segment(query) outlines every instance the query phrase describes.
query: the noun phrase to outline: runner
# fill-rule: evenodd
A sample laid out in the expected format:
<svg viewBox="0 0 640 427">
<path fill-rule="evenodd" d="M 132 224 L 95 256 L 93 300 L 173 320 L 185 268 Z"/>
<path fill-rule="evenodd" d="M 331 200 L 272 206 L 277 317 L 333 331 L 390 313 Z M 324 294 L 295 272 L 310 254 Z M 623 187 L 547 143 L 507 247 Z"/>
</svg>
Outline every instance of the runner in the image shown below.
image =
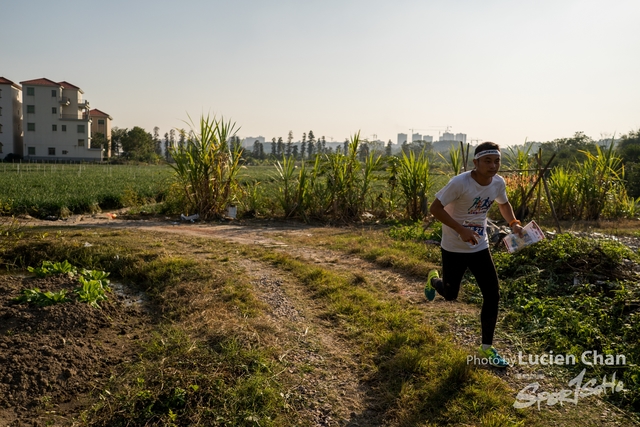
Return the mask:
<svg viewBox="0 0 640 427">
<path fill-rule="evenodd" d="M 457 298 L 464 273 L 468 268 L 476 279 L 483 296 L 483 303 L 481 313 L 482 343 L 479 349 L 480 356 L 487 359 L 492 366 L 507 368 L 508 363 L 493 346 L 493 338 L 498 315 L 499 287 L 497 274 L 489 248 L 486 230 L 487 222 L 487 213 L 494 201 L 498 201 L 500 213 L 508 223 L 514 233 L 523 234 L 521 223 L 515 217 L 513 209 L 507 198 L 505 181 L 498 173 L 500 167 L 501 155 L 499 146 L 492 142 L 484 142 L 475 149 L 473 161 L 475 168 L 452 178 L 446 186 L 439 191 L 430 207 L 431 214 L 443 224 L 441 248 L 442 256 L 442 280 L 435 269 L 428 274 L 425 294 L 430 301 L 435 298 L 437 292 L 449 302 Z"/>
</svg>

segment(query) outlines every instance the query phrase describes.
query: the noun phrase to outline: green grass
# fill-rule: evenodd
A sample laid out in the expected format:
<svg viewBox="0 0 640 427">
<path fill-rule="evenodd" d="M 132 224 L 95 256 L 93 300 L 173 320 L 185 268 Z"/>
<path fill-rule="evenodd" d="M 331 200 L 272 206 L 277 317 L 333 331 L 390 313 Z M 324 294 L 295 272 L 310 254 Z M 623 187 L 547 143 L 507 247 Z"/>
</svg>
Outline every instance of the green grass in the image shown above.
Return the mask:
<svg viewBox="0 0 640 427">
<path fill-rule="evenodd" d="M 628 391 L 607 396 L 610 401 L 627 410 L 640 414 L 640 368 L 636 365 L 640 357 L 640 313 L 638 309 L 640 287 L 629 271 L 626 260 L 640 261 L 640 256 L 624 246 L 614 241 L 600 241 L 563 234 L 552 240 L 545 240 L 515 254 L 509 254 L 502 248 L 492 251 L 501 282 L 501 321 L 499 328 L 517 336 L 526 344 L 525 354 L 543 354 L 552 351 L 556 354 L 573 354 L 579 357 L 585 351 L 596 351 L 601 354 L 624 354 L 627 360 L 626 367 L 597 365 L 589 368 L 589 374 L 594 377 L 611 376 L 615 371 L 619 380 L 624 382 Z M 424 278 L 430 269 L 440 267 L 439 247 L 421 243 L 439 229 L 424 229 L 420 223 L 393 226 L 389 229 L 354 229 L 329 237 L 297 238 L 298 243 L 323 245 L 352 254 L 399 273 Z M 467 273 L 470 282 L 465 286 L 462 298 L 467 302 L 482 305 L 482 297 L 473 277 Z M 573 377 L 586 366 L 580 363 L 567 367 L 563 375 Z"/>
<path fill-rule="evenodd" d="M 81 164 L 74 165 L 62 164 L 30 164 L 0 164 L 0 214 L 8 215 L 29 214 L 36 217 L 45 217 L 51 215 L 63 217 L 75 213 L 94 213 L 104 209 L 113 209 L 134 206 L 163 199 L 167 192 L 172 175 L 171 169 L 167 166 L 109 165 Z"/>
<path fill-rule="evenodd" d="M 355 279 L 349 274 L 341 274 L 309 264 L 281 253 L 255 249 L 254 253 L 275 266 L 292 274 L 307 286 L 312 297 L 323 301 L 327 307 L 327 315 L 337 330 L 341 330 L 350 341 L 361 347 L 362 365 L 368 366 L 367 381 L 373 389 L 378 391 L 375 397 L 386 421 L 392 425 L 403 426 L 428 425 L 501 425 L 524 426 L 524 415 L 511 408 L 510 390 L 496 377 L 485 371 L 472 369 L 466 360 L 467 354 L 447 340 L 442 338 L 425 322 L 424 315 L 417 309 L 405 306 L 374 287 Z"/>
<path fill-rule="evenodd" d="M 628 392 L 609 395 L 609 399 L 625 409 L 640 413 L 640 368 L 636 365 L 640 357 L 640 287 L 635 276 L 628 270 L 627 260 L 640 261 L 640 257 L 625 246 L 613 241 L 599 241 L 563 234 L 552 240 L 545 240 L 513 255 L 501 252 L 495 254 L 494 259 L 501 279 L 502 309 L 505 313 L 503 325 L 527 337 L 530 353 L 552 351 L 556 354 L 572 354 L 579 357 L 585 351 L 596 351 L 600 354 L 625 355 L 628 364 L 623 367 L 597 364 L 588 368 L 594 377 L 611 376 L 615 371 L 619 380 L 624 382 Z M 585 366 L 580 363 L 567 367 L 573 376 L 579 373 Z"/>
</svg>

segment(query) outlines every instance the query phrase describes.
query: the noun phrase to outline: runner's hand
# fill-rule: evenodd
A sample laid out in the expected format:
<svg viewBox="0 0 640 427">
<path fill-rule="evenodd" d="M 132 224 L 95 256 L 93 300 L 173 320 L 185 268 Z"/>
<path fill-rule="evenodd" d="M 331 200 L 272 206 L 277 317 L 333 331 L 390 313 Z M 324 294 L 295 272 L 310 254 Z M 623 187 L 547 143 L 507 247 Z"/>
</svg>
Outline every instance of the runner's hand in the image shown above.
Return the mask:
<svg viewBox="0 0 640 427">
<path fill-rule="evenodd" d="M 512 232 L 520 237 L 524 237 L 524 229 L 520 224 L 516 223 L 511 227 Z"/>
<path fill-rule="evenodd" d="M 459 231 L 459 233 L 461 240 L 470 243 L 474 245 L 478 244 L 480 240 L 480 236 L 476 232 L 469 228 L 465 227 L 464 228 L 464 229 Z"/>
</svg>

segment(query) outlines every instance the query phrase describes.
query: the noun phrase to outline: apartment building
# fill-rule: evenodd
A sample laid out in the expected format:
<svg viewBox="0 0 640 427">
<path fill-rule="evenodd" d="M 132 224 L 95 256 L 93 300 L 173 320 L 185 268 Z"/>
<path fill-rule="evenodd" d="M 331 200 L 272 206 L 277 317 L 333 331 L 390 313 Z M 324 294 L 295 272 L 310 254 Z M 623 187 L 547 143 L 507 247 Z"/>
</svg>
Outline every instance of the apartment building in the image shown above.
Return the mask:
<svg viewBox="0 0 640 427">
<path fill-rule="evenodd" d="M 107 158 L 111 158 L 111 125 L 112 117 L 108 114 L 98 109 L 92 109 L 89 113 L 91 120 L 91 136 L 93 145 L 104 144 L 105 152 L 104 152 Z"/>
<path fill-rule="evenodd" d="M 106 158 L 108 153 L 103 151 L 102 147 L 92 148 L 91 143 L 92 125 L 89 102 L 83 98 L 84 92 L 78 87 L 65 81 L 57 82 L 44 78 L 20 82 L 22 89 L 23 154 L 24 160 L 100 161 Z"/>
<path fill-rule="evenodd" d="M 20 85 L 0 76 L 0 159 L 10 159 L 16 157 L 20 159 L 23 155 L 22 109 L 22 91 Z"/>
</svg>

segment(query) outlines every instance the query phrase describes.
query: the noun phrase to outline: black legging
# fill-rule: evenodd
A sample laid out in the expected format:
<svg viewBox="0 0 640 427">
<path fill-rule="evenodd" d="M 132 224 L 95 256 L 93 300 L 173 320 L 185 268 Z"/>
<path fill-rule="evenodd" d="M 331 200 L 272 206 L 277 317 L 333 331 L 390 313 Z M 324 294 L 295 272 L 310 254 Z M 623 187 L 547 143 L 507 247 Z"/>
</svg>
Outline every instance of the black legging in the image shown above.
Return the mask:
<svg viewBox="0 0 640 427">
<path fill-rule="evenodd" d="M 483 303 L 481 311 L 482 344 L 492 345 L 498 313 L 498 305 L 500 296 L 497 273 L 489 249 L 484 250 L 473 253 L 463 253 L 451 252 L 441 249 L 442 255 L 443 284 L 442 295 L 449 301 L 457 299 L 463 275 L 468 268 L 475 277 L 483 296 Z"/>
</svg>

